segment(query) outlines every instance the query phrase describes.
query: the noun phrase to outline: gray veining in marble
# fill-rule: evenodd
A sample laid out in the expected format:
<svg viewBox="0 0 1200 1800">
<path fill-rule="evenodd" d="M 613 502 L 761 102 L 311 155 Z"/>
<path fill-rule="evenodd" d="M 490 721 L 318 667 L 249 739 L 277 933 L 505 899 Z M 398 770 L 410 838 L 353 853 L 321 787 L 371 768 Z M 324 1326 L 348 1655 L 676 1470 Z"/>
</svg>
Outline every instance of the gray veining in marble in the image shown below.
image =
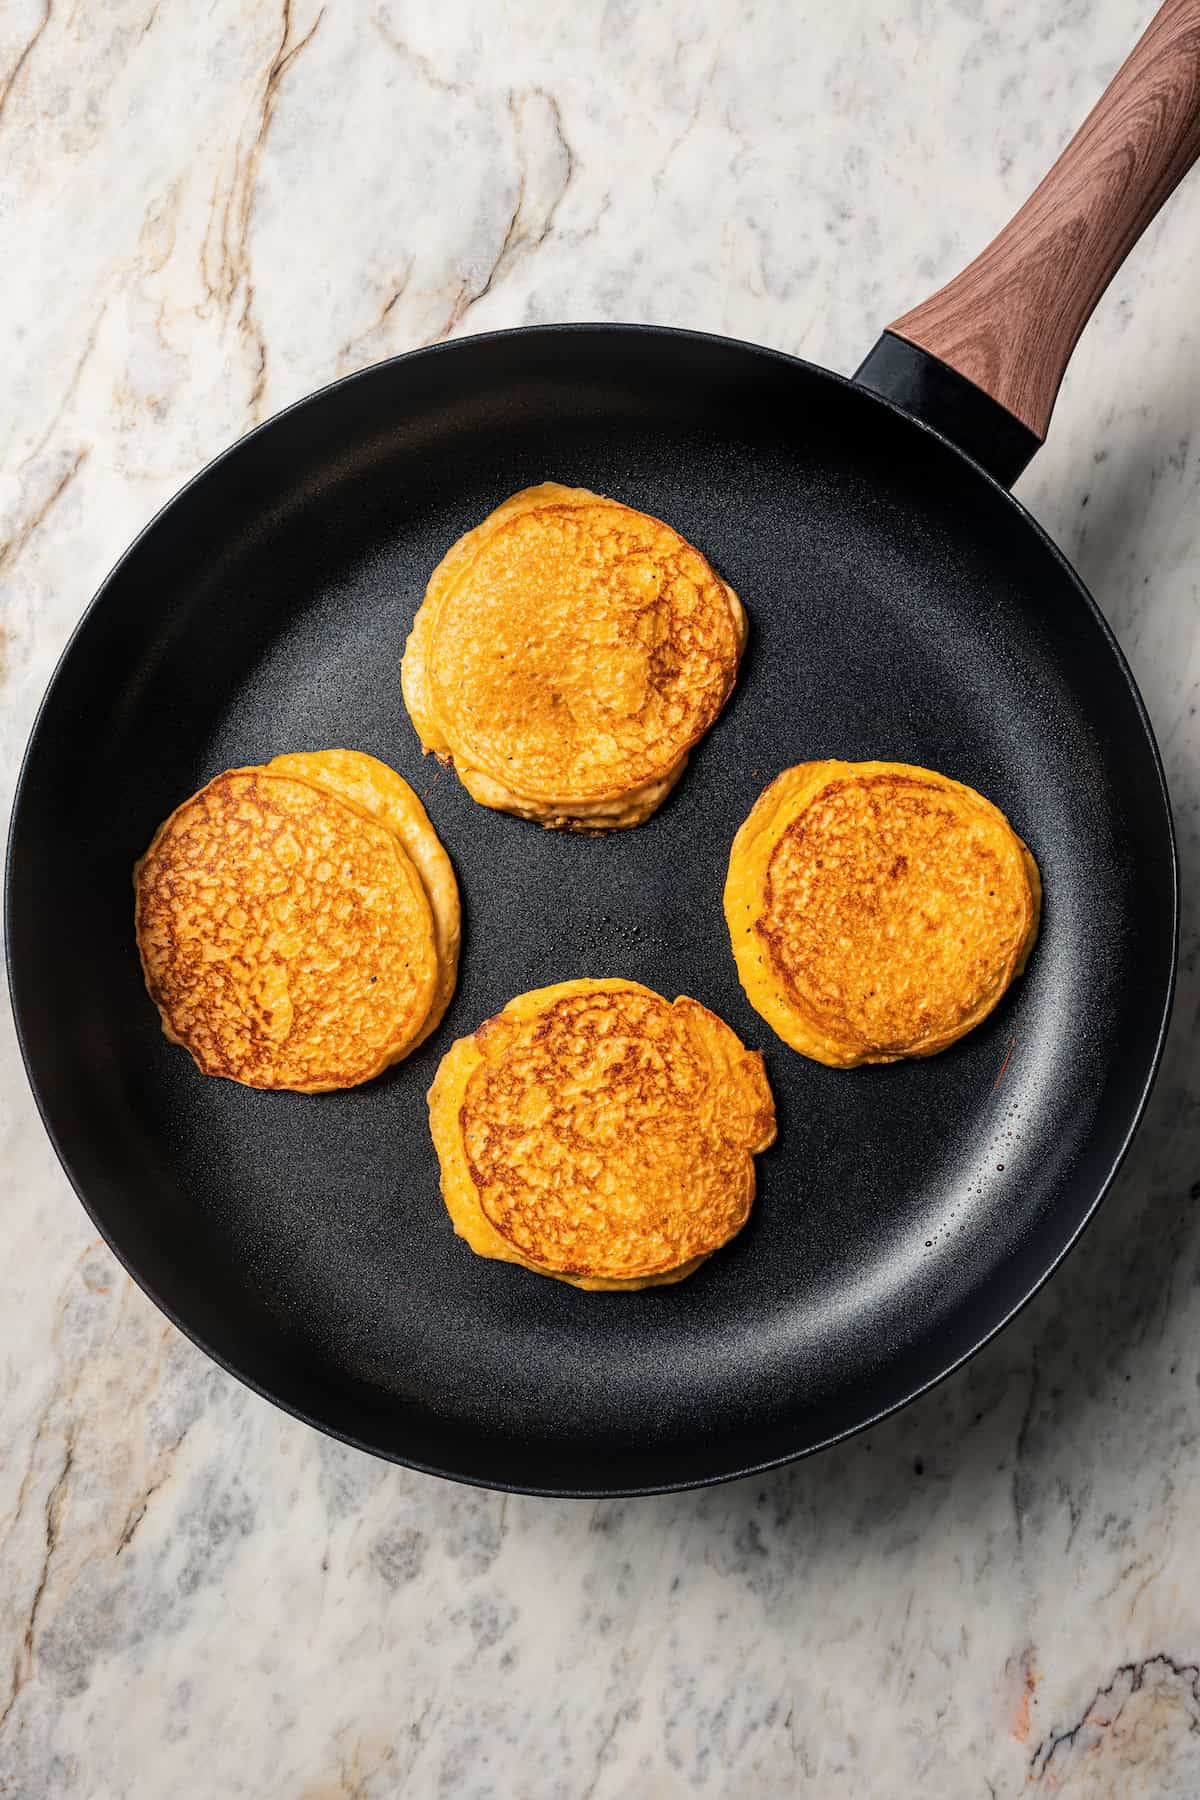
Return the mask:
<svg viewBox="0 0 1200 1800">
<path fill-rule="evenodd" d="M 35 1118 L 5 1015 L 0 1046 L 3 1254 L 0 1299 L 0 1795 L 350 1800 L 432 1794 L 601 1800 L 653 1796 L 1181 1796 L 1200 1793 L 1200 942 L 1193 899 L 1200 860 L 1200 177 L 1193 178 L 1118 276 L 1075 356 L 1047 447 L 1020 485 L 1024 499 L 1079 566 L 1129 654 L 1161 738 L 1180 823 L 1185 902 L 1182 980 L 1166 1066 L 1145 1128 L 1114 1194 L 1060 1276 L 996 1344 L 920 1405 L 833 1454 L 767 1478 L 685 1497 L 586 1506 L 475 1493 L 386 1467 L 324 1440 L 248 1394 L 170 1329 L 91 1234 Z M 10 0 L 0 12 L 0 779 L 7 799 L 36 702 L 72 624 L 124 544 L 197 466 L 255 422 L 330 377 L 424 341 L 528 321 L 601 317 L 674 322 L 750 337 L 850 370 L 883 324 L 953 271 L 1026 194 L 1148 18 L 1140 0 L 763 0 L 569 6 L 562 0 L 293 2 Z"/>
</svg>

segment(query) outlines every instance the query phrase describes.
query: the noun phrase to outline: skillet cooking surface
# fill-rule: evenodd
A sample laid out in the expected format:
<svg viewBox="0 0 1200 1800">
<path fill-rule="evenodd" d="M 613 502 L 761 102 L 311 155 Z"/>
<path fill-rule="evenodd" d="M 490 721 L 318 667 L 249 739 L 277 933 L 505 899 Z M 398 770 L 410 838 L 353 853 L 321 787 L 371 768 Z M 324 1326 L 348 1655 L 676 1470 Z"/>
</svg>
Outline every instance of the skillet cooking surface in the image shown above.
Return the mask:
<svg viewBox="0 0 1200 1800">
<path fill-rule="evenodd" d="M 374 368 L 281 415 L 210 468 L 147 530 L 101 591 L 52 684 L 27 761 L 10 850 L 10 947 L 14 997 L 32 1080 L 66 1170 L 117 1254 L 180 1326 L 250 1384 L 317 1424 L 385 1455 L 474 1481 L 550 1491 L 608 1492 L 711 1480 L 810 1450 L 909 1398 L 987 1338 L 1050 1270 L 1086 1220 L 1125 1146 L 1152 1076 L 1170 995 L 1175 874 L 1165 789 L 1141 706 L 1105 625 L 1063 560 L 1006 495 L 940 440 L 838 378 L 768 352 L 687 334 L 600 327 L 548 329 L 468 341 Z M 457 997 L 434 1040 L 373 1085 L 323 1098 L 264 1094 L 205 1078 L 163 1037 L 142 985 L 132 932 L 131 865 L 171 808 L 223 767 L 335 744 L 361 748 L 395 766 L 421 794 L 456 865 L 464 898 L 464 955 Z M 397 664 L 428 574 L 451 541 L 517 488 L 546 479 L 590 486 L 664 518 L 705 551 L 747 604 L 752 639 L 732 702 L 666 806 L 643 828 L 597 840 L 554 834 L 478 807 L 419 747 L 402 705 Z M 518 991 L 581 975 L 620 975 L 705 1001 L 766 1056 L 781 1123 L 749 1226 L 690 1281 L 632 1296 L 589 1294 L 475 1257 L 453 1236 L 439 1196 L 424 1095 L 443 1051 Z M 979 788 L 1003 809 L 1037 854 L 1047 890 L 1041 938 L 1026 976 L 983 1028 L 932 1061 L 840 1072 L 806 1061 L 777 1041 L 740 992 L 720 897 L 731 838 L 763 785 L 787 764 L 822 756 L 927 764 Z"/>
</svg>

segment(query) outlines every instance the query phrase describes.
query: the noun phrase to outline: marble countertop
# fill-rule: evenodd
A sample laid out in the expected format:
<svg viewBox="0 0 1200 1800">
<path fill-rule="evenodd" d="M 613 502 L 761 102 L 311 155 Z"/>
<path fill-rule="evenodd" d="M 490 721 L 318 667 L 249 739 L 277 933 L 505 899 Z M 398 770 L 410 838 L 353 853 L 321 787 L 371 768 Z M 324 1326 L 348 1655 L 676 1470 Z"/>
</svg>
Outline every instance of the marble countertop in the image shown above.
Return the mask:
<svg viewBox="0 0 1200 1800">
<path fill-rule="evenodd" d="M 1118 275 L 1074 358 L 1048 444 L 1019 490 L 1092 587 L 1131 660 L 1161 739 L 1180 826 L 1185 900 L 1181 985 L 1166 1063 L 1142 1134 L 1113 1195 L 1063 1271 L 1009 1332 L 925 1401 L 839 1450 L 772 1476 L 678 1497 L 590 1505 L 477 1493 L 381 1464 L 326 1440 L 247 1393 L 169 1327 L 96 1239 L 57 1165 L 29 1098 L 7 1015 L 0 1026 L 0 1795 L 376 1800 L 386 1796 L 835 1796 L 1194 1795 L 1200 1791 L 1200 1117 L 1196 884 L 1200 795 L 1200 176 L 1193 177 Z M 251 424 L 335 375 L 427 340 L 537 320 L 609 318 L 680 323 L 750 337 L 849 371 L 889 320 L 958 267 L 1029 190 L 1147 20 L 1147 0 L 872 0 L 571 6 L 557 0 L 415 6 L 396 0 L 10 2 L 0 15 L 0 390 L 0 779 L 7 799 L 34 708 L 69 629 L 124 544 L 187 477 Z"/>
</svg>

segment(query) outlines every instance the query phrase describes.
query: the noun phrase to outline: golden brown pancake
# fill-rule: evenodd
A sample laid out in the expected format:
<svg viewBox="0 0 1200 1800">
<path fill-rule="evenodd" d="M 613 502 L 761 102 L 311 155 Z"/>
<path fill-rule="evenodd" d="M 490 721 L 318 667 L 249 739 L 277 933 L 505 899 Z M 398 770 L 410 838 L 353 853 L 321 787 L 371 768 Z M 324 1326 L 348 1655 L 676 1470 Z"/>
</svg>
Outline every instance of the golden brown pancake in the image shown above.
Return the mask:
<svg viewBox="0 0 1200 1800">
<path fill-rule="evenodd" d="M 439 1019 L 453 986 L 458 940 L 458 901 L 452 873 L 419 803 L 393 771 L 355 752 L 328 752 L 280 758 L 270 765 L 225 771 L 179 808 L 161 826 L 134 872 L 136 935 L 146 981 L 168 1037 L 186 1047 L 202 1071 L 261 1088 L 319 1092 L 366 1082 L 415 1047 Z"/>
<path fill-rule="evenodd" d="M 590 491 L 549 483 L 517 493 L 454 545 L 433 573 L 408 641 L 401 670 L 405 701 L 424 748 L 453 764 L 465 787 L 479 803 L 561 828 L 596 829 L 639 824 L 658 807 L 681 775 L 692 747 L 714 721 L 733 687 L 747 628 L 740 601 L 696 549 L 665 523 Z"/>
<path fill-rule="evenodd" d="M 671 1002 L 633 981 L 574 980 L 521 995 L 445 1054 L 429 1094 L 431 1129 L 441 1166 L 443 1196 L 456 1232 L 480 1255 L 510 1262 L 586 1289 L 633 1289 L 681 1280 L 743 1227 L 756 1189 L 753 1156 L 775 1141 L 774 1105 L 759 1053 L 748 1052 L 728 1026 L 694 999 Z"/>
<path fill-rule="evenodd" d="M 902 763 L 822 761 L 785 770 L 762 794 L 734 840 L 725 892 L 725 911 L 740 977 L 750 1001 L 786 1043 L 815 1060 L 842 1067 L 935 1054 L 963 1036 L 988 1015 L 1023 969 L 1037 936 L 1041 901 L 1040 875 L 1032 855 L 997 808 L 972 789 L 935 772 Z"/>
</svg>

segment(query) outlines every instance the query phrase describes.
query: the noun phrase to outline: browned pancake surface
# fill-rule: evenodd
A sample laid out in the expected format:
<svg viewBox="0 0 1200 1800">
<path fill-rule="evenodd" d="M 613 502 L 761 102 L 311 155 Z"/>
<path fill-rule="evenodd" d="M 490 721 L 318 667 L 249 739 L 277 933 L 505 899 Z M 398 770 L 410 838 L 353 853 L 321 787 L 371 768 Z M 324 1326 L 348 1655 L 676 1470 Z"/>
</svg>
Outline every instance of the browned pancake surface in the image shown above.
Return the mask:
<svg viewBox="0 0 1200 1800">
<path fill-rule="evenodd" d="M 412 863 L 391 831 L 309 783 L 254 768 L 223 773 L 178 809 L 161 828 L 135 874 L 137 939 L 148 987 L 169 1036 L 186 1046 L 202 1070 L 258 1087 L 317 1091 L 356 1084 L 378 1073 L 401 1054 L 426 1020 L 435 996 L 438 971 L 430 906 Z"/>
<path fill-rule="evenodd" d="M 599 495 L 547 484 L 515 496 L 453 547 L 431 580 L 404 658 L 404 694 L 424 745 L 452 759 L 465 785 L 482 802 L 556 824 L 635 824 L 659 803 L 683 768 L 689 750 L 716 718 L 734 682 L 745 632 L 741 605 L 700 553 L 667 524 Z"/>
<path fill-rule="evenodd" d="M 443 1190 L 456 1227 L 481 1254 L 497 1255 L 581 1284 L 643 1284 L 688 1270 L 737 1232 L 749 1214 L 755 1186 L 753 1155 L 774 1140 L 774 1107 L 759 1055 L 746 1051 L 732 1031 L 707 1009 L 686 997 L 672 1003 L 637 984 L 615 981 L 576 981 L 520 997 L 447 1054 L 431 1094 L 431 1119 L 443 1171 Z"/>
<path fill-rule="evenodd" d="M 820 1060 L 844 1065 L 931 1053 L 946 1046 L 986 1016 L 1024 964 L 1037 930 L 1041 886 L 1032 857 L 998 810 L 974 791 L 935 773 L 907 765 L 814 763 L 787 772 L 765 792 L 735 842 L 726 890 L 726 912 L 742 979 L 752 1000 L 789 1043 Z"/>
</svg>

